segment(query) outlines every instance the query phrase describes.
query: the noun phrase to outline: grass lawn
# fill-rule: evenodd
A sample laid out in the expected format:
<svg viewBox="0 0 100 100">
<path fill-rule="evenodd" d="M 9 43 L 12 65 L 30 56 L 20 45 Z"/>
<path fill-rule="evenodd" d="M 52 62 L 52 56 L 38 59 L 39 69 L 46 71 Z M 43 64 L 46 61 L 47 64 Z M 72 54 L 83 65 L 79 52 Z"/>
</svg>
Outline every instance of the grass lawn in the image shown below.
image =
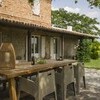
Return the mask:
<svg viewBox="0 0 100 100">
<path fill-rule="evenodd" d="M 89 62 L 85 63 L 85 67 L 90 68 L 100 69 L 100 58 L 96 60 L 92 60 Z"/>
</svg>

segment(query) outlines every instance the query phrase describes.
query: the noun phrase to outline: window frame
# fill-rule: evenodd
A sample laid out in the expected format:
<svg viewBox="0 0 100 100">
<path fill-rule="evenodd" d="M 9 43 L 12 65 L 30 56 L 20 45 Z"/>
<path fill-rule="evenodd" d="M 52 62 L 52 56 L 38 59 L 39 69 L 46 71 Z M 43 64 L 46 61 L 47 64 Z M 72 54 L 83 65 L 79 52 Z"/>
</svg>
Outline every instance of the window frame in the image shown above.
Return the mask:
<svg viewBox="0 0 100 100">
<path fill-rule="evenodd" d="M 39 35 L 32 35 L 31 38 L 31 56 L 35 56 L 36 55 L 40 56 L 40 46 L 41 46 L 40 42 L 41 40 Z M 33 42 L 36 41 L 38 43 Z M 38 49 L 37 51 L 35 50 Z M 33 52 L 32 50 L 33 48 Z M 33 45 L 33 46 L 32 47 L 32 45 Z"/>
<path fill-rule="evenodd" d="M 37 16 L 40 16 L 40 0 L 36 1 L 38 0 L 33 0 L 32 9 L 33 14 Z M 38 2 L 38 3 L 37 4 L 37 2 Z"/>
</svg>

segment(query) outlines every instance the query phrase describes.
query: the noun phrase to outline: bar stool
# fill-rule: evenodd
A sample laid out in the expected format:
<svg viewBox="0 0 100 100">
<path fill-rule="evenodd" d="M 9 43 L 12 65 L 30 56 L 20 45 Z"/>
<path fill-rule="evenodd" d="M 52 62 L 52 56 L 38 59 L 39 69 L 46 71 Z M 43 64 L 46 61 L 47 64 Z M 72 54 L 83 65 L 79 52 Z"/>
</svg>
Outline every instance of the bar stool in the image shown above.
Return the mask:
<svg viewBox="0 0 100 100">
<path fill-rule="evenodd" d="M 62 67 L 56 70 L 56 79 L 57 93 L 58 95 L 57 96 L 58 100 L 66 100 L 66 98 L 68 95 L 69 90 L 68 89 L 68 85 L 72 84 L 73 88 L 72 86 L 74 95 L 75 97 L 75 89 L 74 76 L 74 69 L 72 65 L 70 63 L 69 65 Z"/>
<path fill-rule="evenodd" d="M 43 100 L 45 96 L 46 96 L 54 92 L 55 94 L 55 100 L 57 100 L 56 90 L 55 81 L 55 75 L 54 70 L 48 70 L 50 71 L 40 72 L 39 72 L 36 78 L 32 80 L 26 78 L 20 77 L 19 80 L 19 85 L 18 83 L 19 89 L 19 95 L 21 90 L 22 91 L 23 91 L 31 95 L 36 99 L 34 100 Z"/>
<path fill-rule="evenodd" d="M 85 90 L 86 88 L 86 84 L 85 77 L 85 73 L 84 64 L 81 62 L 77 62 L 79 63 L 73 64 L 74 66 L 74 76 L 76 80 L 76 89 L 77 95 L 80 91 L 80 87 L 81 79 L 83 79 L 83 83 Z"/>
</svg>

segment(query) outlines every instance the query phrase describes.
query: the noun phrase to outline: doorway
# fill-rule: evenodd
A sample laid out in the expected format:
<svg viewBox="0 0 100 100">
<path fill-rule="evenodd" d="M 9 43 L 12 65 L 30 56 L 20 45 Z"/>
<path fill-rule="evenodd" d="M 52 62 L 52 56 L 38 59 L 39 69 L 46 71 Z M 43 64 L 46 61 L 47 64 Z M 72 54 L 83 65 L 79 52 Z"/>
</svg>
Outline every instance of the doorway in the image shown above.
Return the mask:
<svg viewBox="0 0 100 100">
<path fill-rule="evenodd" d="M 60 55 L 61 57 L 61 39 L 58 37 L 52 37 L 51 40 L 51 59 L 55 59 L 59 58 Z"/>
<path fill-rule="evenodd" d="M 31 38 L 31 57 L 34 56 L 34 57 L 39 58 L 40 56 L 40 36 L 34 35 L 32 35 Z"/>
</svg>

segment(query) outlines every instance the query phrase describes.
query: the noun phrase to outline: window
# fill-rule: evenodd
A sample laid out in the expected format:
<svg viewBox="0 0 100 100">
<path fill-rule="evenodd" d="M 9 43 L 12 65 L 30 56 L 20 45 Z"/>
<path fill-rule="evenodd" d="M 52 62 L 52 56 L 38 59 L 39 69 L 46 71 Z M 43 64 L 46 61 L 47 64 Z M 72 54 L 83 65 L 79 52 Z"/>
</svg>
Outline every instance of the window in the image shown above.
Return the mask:
<svg viewBox="0 0 100 100">
<path fill-rule="evenodd" d="M 55 59 L 60 57 L 61 55 L 61 38 L 59 37 L 52 37 L 51 40 L 51 59 Z"/>
<path fill-rule="evenodd" d="M 54 54 L 57 54 L 57 49 L 58 45 L 57 47 L 58 43 L 57 38 L 54 38 L 54 42 L 53 40 L 54 44 L 53 42 L 54 47 L 53 45 L 54 49 Z"/>
<path fill-rule="evenodd" d="M 35 37 L 37 36 L 33 37 L 32 38 L 32 53 L 33 53 L 36 52 L 34 53 L 39 53 L 39 37 Z"/>
<path fill-rule="evenodd" d="M 31 50 L 32 56 L 39 57 L 40 51 L 40 37 L 38 36 L 32 36 L 31 41 L 31 48 L 32 46 Z"/>
<path fill-rule="evenodd" d="M 33 9 L 32 10 L 35 15 L 39 15 L 40 13 L 40 0 L 33 0 Z"/>
</svg>

